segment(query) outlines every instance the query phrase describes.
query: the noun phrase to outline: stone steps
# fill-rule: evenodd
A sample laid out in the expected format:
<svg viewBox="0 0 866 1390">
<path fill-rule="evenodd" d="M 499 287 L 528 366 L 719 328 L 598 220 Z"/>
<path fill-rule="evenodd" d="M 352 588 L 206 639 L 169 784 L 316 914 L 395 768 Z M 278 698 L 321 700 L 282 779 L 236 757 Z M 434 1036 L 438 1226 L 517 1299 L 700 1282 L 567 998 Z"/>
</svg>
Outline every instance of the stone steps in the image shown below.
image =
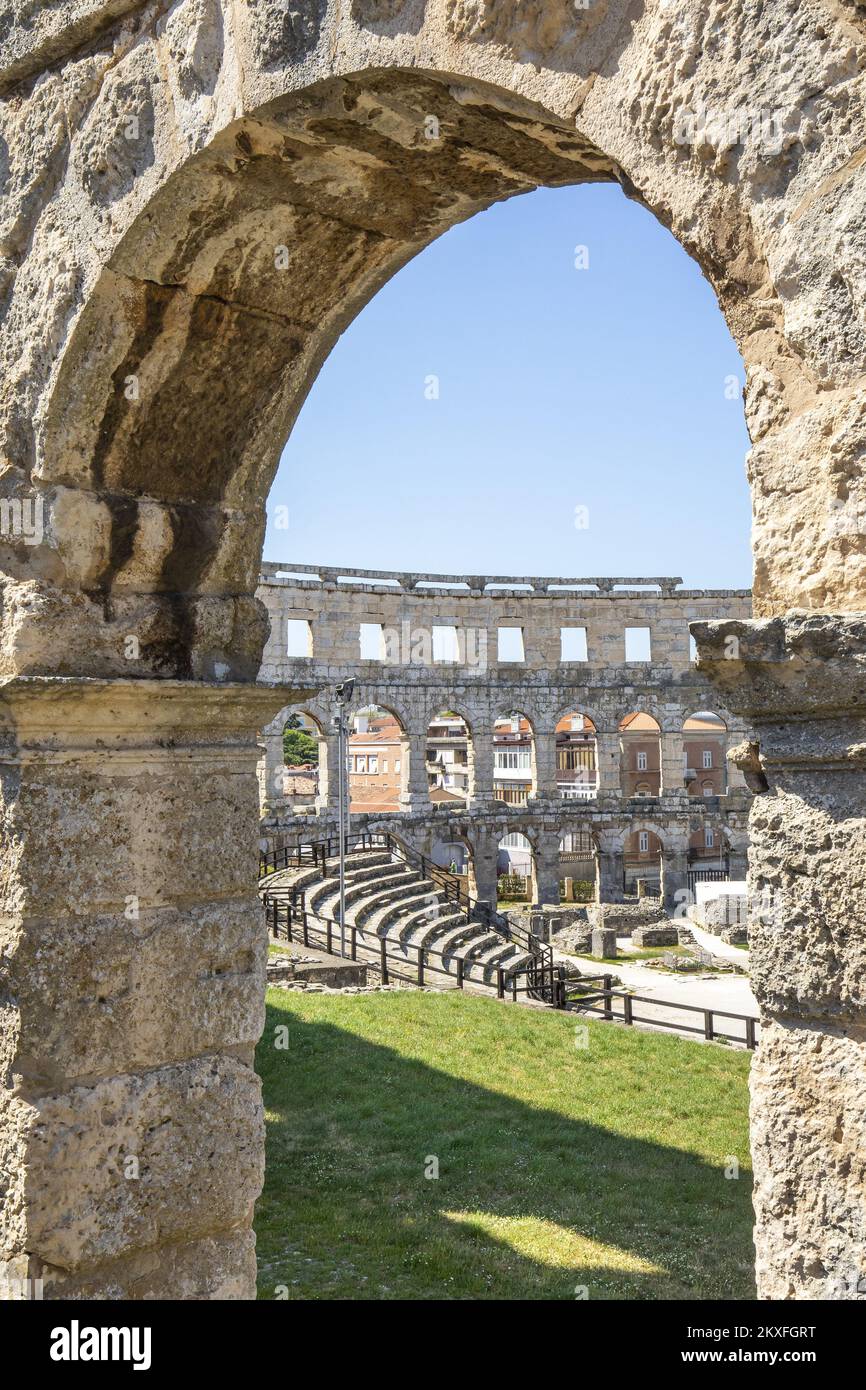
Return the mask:
<svg viewBox="0 0 866 1390">
<path fill-rule="evenodd" d="M 399 894 L 414 882 L 412 871 L 404 866 L 389 866 L 386 872 L 384 867 L 378 875 L 357 880 L 347 874 L 345 890 L 347 917 L 349 908 L 365 902 L 376 892 Z M 339 907 L 339 878 L 328 877 L 307 891 L 308 907 L 315 912 L 331 913 Z"/>
<path fill-rule="evenodd" d="M 465 910 L 419 868 L 384 851 L 352 851 L 346 861 L 346 925 L 355 929 L 357 957 L 379 963 L 383 938 L 387 943 L 389 964 L 408 979 L 417 971 L 418 949 L 437 953 L 426 958 L 425 983 L 436 988 L 454 988 L 459 964 L 462 961 L 463 983 L 486 992 L 497 985 L 497 969 L 502 968 L 506 981 L 532 959 L 530 953 L 481 922 L 467 921 Z M 321 864 L 310 870 L 288 870 L 272 876 L 266 888 L 270 896 L 278 899 L 302 889 L 307 911 L 321 918 L 335 920 L 339 910 L 339 861 L 328 859 L 323 879 Z"/>
</svg>

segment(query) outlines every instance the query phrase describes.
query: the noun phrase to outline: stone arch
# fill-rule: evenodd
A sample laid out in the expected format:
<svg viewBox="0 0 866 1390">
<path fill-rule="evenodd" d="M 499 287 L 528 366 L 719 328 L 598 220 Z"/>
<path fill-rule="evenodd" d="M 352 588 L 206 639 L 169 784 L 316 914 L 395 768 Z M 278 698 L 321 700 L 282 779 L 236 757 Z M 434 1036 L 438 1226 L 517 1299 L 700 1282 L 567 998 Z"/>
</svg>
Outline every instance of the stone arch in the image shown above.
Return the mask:
<svg viewBox="0 0 866 1390">
<path fill-rule="evenodd" d="M 259 741 L 262 752 L 258 769 L 260 792 L 260 809 L 263 817 L 282 812 L 291 806 L 300 804 L 321 805 L 326 800 L 328 773 L 327 740 L 325 736 L 325 715 L 315 711 L 315 702 L 311 701 L 303 705 L 288 704 L 260 730 Z M 318 769 L 308 788 L 299 790 L 291 786 L 283 755 L 283 736 L 285 727 L 292 716 L 310 720 L 317 730 L 318 748 Z"/>
<path fill-rule="evenodd" d="M 597 733 L 605 733 L 610 732 L 611 721 L 609 716 L 603 716 L 597 708 L 583 698 L 582 692 L 579 690 L 574 692 L 574 697 L 564 701 L 553 707 L 550 717 L 545 722 L 545 731 L 551 728 L 555 731 L 558 724 L 572 713 L 581 713 L 588 717 L 592 722 Z M 615 720 L 612 727 L 618 727 Z"/>
<path fill-rule="evenodd" d="M 128 660 L 110 653 L 132 621 L 142 627 L 141 673 L 208 676 L 225 670 L 241 677 L 253 675 L 263 630 L 250 598 L 261 536 L 260 508 L 281 447 L 314 375 L 342 328 L 398 266 L 456 219 L 536 184 L 618 179 L 634 197 L 638 191 L 621 166 L 563 119 L 485 84 L 461 88 L 458 100 L 442 75 L 384 71 L 334 77 L 309 92 L 287 93 L 223 128 L 155 191 L 112 250 L 67 340 L 38 442 L 40 484 L 50 491 L 53 526 L 59 538 L 74 508 L 77 545 L 57 546 L 52 577 L 62 588 L 111 597 L 118 632 L 85 608 L 77 616 L 97 620 L 103 664 L 129 675 Z M 742 275 L 767 274 L 760 257 L 731 274 L 717 245 L 699 246 L 683 225 L 679 235 L 714 280 L 741 348 L 749 301 Z M 424 119 L 431 112 L 462 146 L 487 153 L 488 163 L 441 158 L 423 139 Z M 384 221 L 372 211 L 371 156 L 376 165 L 399 172 L 401 195 Z M 316 193 L 339 184 L 347 190 L 355 220 L 335 222 L 333 194 L 316 206 Z M 697 169 L 683 159 L 674 181 L 702 184 Z M 664 199 L 647 188 L 642 199 L 670 222 Z M 739 215 L 738 235 L 743 248 L 754 240 L 747 217 Z M 314 248 L 303 257 L 304 284 L 298 285 L 297 256 Z M 282 246 L 288 251 L 284 271 L 274 268 Z M 640 147 L 650 167 L 658 153 Z M 505 148 L 490 159 L 498 135 Z"/>
<path fill-rule="evenodd" d="M 17 21 L 3 88 L 16 87 L 11 120 L 26 158 L 9 179 L 16 226 L 2 328 L 9 387 L 0 408 L 4 491 L 32 488 L 46 505 L 46 544 L 2 544 L 4 721 L 16 751 L 38 745 L 50 771 L 14 790 L 18 826 L 40 825 L 41 785 L 57 772 L 40 740 L 43 694 L 14 681 L 18 676 L 72 676 L 75 717 L 118 738 L 141 736 L 140 707 L 154 720 L 153 764 L 168 735 L 188 747 L 224 746 L 248 771 L 216 802 L 203 759 L 187 785 L 156 785 L 163 839 L 146 867 L 128 867 L 148 912 L 210 884 L 214 853 L 178 867 L 174 848 L 205 842 L 197 804 L 205 803 L 225 852 L 220 893 L 236 902 L 250 866 L 232 841 L 255 838 L 254 736 L 280 697 L 252 691 L 266 626 L 253 596 L 266 491 L 281 447 L 311 379 L 341 329 L 396 268 L 446 227 L 499 199 L 540 184 L 611 178 L 653 211 L 706 270 L 746 362 L 754 509 L 755 609 L 773 623 L 733 633 L 762 673 L 795 645 L 816 667 L 841 645 L 852 668 L 856 629 L 783 621 L 785 608 L 866 610 L 860 383 L 864 348 L 859 161 L 864 117 L 849 94 L 863 57 L 864 24 L 855 10 L 820 2 L 801 19 L 792 5 L 732 10 L 719 43 L 717 7 L 636 6 L 611 0 L 576 16 L 572 6 L 448 5 L 324 1 L 295 8 L 185 4 L 113 21 L 96 5 L 72 24 L 30 34 Z M 226 960 L 256 959 L 254 988 L 219 1008 L 179 1009 L 179 1026 L 162 1030 L 136 1016 L 111 1029 L 76 1021 L 67 987 L 41 976 L 42 995 L 56 997 L 56 1031 L 44 1023 L 25 965 L 14 964 L 21 1050 L 62 1096 L 79 1076 L 116 1078 L 116 1096 L 132 1094 L 135 1074 L 171 1061 L 185 1095 L 196 1089 L 203 1049 L 231 1080 L 234 1108 L 209 1121 L 231 1144 L 221 1188 L 195 1170 L 185 1190 L 206 1194 L 209 1209 L 166 1197 L 176 1288 L 194 1268 L 197 1288 L 217 1298 L 250 1291 L 253 1254 L 244 1230 L 258 1187 L 262 1136 L 248 1054 L 260 1029 L 262 969 L 250 896 L 246 926 L 224 922 Z M 773 1154 L 792 1149 L 774 1106 L 761 1106 L 758 1241 L 763 1291 L 819 1288 L 820 1253 L 857 1267 L 857 1213 L 814 1142 L 815 1173 L 803 1162 L 802 1189 L 831 1185 L 835 1247 L 830 1251 L 807 1202 L 779 1216 Z M 863 1011 L 839 979 L 828 1002 L 780 977 L 764 986 L 775 1011 L 793 1020 L 789 1053 L 779 1028 L 763 1082 L 804 1072 L 797 1019 L 822 1028 L 839 1003 L 856 1019 Z M 101 1230 L 71 1251 L 37 1230 L 24 1241 L 62 1292 L 83 1271 L 89 1287 L 119 1288 L 105 1255 L 138 1255 L 134 1235 L 108 1241 Z M 103 854 L 126 855 L 139 812 L 117 793 L 110 835 L 94 824 L 67 855 L 95 868 L 77 878 L 85 907 L 114 912 Z M 729 110 L 780 102 L 778 148 L 765 150 L 752 130 L 735 147 L 687 128 L 705 95 Z M 15 854 L 16 902 L 56 894 L 57 912 L 76 917 L 67 889 L 29 873 L 28 829 Z M 116 119 L 133 93 L 141 119 L 141 145 L 124 150 Z M 719 683 L 739 677 L 708 630 L 700 634 Z M 57 951 L 59 978 L 87 978 L 87 942 L 72 967 Z M 49 1209 L 36 1160 L 28 1176 L 34 1210 Z M 828 1039 L 844 1073 L 857 1039 Z M 758 869 L 775 832 L 756 816 Z M 140 1229 L 129 1192 L 116 1231 Z M 814 690 L 777 698 L 795 718 Z M 186 1128 L 210 1155 L 206 1115 Z M 756 79 L 737 59 L 754 50 L 766 55 Z M 57 173 L 33 188 L 31 156 Z M 288 264 L 276 293 L 271 269 L 284 245 Z M 125 642 L 132 633 L 140 652 L 131 665 Z M 76 1230 L 74 1192 L 63 1215 Z M 242 985 L 215 970 L 225 991 Z M 147 678 L 146 697 L 129 677 Z"/>
</svg>

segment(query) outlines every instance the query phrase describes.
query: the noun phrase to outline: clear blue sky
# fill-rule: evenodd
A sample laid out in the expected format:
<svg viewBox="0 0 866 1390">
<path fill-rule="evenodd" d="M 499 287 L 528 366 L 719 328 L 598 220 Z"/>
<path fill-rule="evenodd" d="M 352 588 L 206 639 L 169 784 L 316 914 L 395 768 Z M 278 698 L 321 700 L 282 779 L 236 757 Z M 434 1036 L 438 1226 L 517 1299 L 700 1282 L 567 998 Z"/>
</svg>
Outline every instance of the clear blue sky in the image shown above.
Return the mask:
<svg viewBox="0 0 866 1390">
<path fill-rule="evenodd" d="M 538 191 L 503 202 L 446 233 L 392 279 L 345 332 L 319 374 L 284 452 L 269 500 L 266 560 L 447 572 L 558 575 L 682 575 L 688 587 L 747 587 L 751 581 L 749 496 L 743 463 L 748 444 L 741 399 L 726 397 L 726 379 L 744 380 L 742 363 L 707 281 L 668 231 L 613 185 Z M 277 504 L 290 508 L 287 531 L 271 524 Z M 589 269 L 575 269 L 575 246 L 588 247 Z M 439 399 L 425 399 L 425 380 L 439 377 Z"/>
</svg>

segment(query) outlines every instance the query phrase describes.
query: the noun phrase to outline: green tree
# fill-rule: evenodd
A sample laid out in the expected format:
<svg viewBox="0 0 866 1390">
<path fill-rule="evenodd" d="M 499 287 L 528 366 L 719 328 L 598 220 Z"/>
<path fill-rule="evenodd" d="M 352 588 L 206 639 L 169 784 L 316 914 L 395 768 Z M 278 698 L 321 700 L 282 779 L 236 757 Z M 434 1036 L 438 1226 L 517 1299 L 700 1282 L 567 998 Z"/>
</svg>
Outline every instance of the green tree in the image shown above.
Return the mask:
<svg viewBox="0 0 866 1390">
<path fill-rule="evenodd" d="M 283 735 L 283 746 L 284 762 L 286 766 L 296 766 L 306 763 L 317 763 L 319 755 L 318 740 L 303 729 L 286 725 Z"/>
</svg>

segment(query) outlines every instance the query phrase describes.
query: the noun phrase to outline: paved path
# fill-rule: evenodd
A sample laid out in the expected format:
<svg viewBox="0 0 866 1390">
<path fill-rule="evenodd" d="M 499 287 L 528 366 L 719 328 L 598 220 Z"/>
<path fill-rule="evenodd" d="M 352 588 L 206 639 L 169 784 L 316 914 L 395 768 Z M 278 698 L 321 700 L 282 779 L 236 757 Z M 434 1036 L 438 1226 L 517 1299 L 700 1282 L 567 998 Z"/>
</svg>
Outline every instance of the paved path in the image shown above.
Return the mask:
<svg viewBox="0 0 866 1390">
<path fill-rule="evenodd" d="M 702 975 L 680 975 L 650 969 L 643 965 L 620 961 L 610 961 L 610 971 L 618 976 L 624 986 L 636 994 L 650 998 L 746 1015 L 757 1016 L 758 1008 L 747 976 L 721 975 L 710 977 Z M 650 1003 L 634 1004 L 634 1015 L 653 1024 L 670 1027 L 671 1022 L 696 1028 L 702 1037 L 704 1021 L 701 1014 L 690 1015 L 688 1011 L 662 1008 Z M 718 1018 L 716 1022 L 717 1029 L 745 1043 L 745 1023 L 738 1020 Z M 584 973 L 603 973 L 603 966 L 576 957 L 570 957 Z M 623 1004 L 618 999 L 614 1004 L 615 1013 L 621 1018 Z M 736 958 L 741 965 L 745 953 L 736 951 Z M 630 942 L 625 938 L 621 944 L 627 950 Z"/>
<path fill-rule="evenodd" d="M 697 944 L 715 956 L 735 962 L 742 968 L 748 970 L 749 958 L 749 952 L 733 945 L 690 921 L 688 925 Z"/>
</svg>

